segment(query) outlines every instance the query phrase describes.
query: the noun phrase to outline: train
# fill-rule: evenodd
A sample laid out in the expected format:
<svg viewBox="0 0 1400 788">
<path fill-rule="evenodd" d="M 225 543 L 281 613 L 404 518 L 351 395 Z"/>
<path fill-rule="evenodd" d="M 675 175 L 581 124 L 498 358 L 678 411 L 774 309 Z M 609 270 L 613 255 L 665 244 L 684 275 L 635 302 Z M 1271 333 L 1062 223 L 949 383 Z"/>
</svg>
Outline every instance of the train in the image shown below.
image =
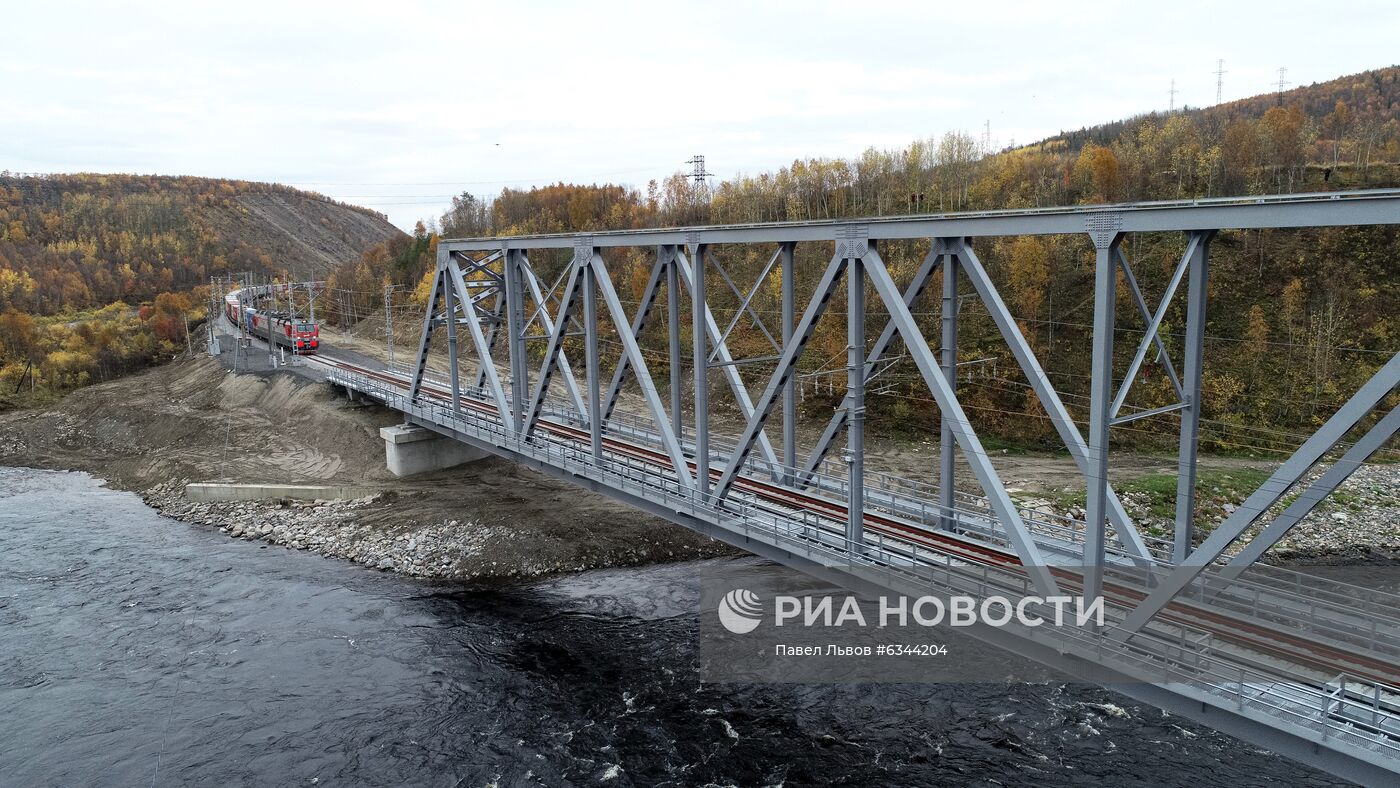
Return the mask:
<svg viewBox="0 0 1400 788">
<path fill-rule="evenodd" d="M 236 326 L 240 326 L 253 337 L 265 339 L 270 335 L 276 344 L 289 348 L 294 354 L 313 355 L 319 349 L 319 324 L 315 321 L 293 318 L 282 312 L 271 312 L 242 304 L 236 291 L 225 296 L 226 317 Z"/>
</svg>

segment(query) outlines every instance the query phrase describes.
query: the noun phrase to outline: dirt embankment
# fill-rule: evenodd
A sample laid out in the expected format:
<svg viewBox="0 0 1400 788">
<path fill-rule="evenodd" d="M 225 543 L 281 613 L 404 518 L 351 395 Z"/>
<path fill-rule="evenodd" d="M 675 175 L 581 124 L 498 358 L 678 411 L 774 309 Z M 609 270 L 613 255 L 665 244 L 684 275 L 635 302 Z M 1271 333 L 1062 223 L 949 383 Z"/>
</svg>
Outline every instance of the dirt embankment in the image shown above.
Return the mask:
<svg viewBox="0 0 1400 788">
<path fill-rule="evenodd" d="M 730 551 L 729 547 L 497 458 L 409 479 L 397 479 L 386 471 L 379 428 L 399 421 L 392 411 L 349 403 L 326 386 L 287 374 L 234 375 L 209 358 L 167 365 L 123 380 L 77 391 L 51 409 L 0 415 L 0 464 L 88 471 L 118 488 L 135 491 L 168 515 L 248 538 L 259 538 L 422 577 L 481 580 L 537 576 L 562 571 L 703 557 Z M 313 504 L 192 504 L 182 497 L 183 484 L 192 481 L 356 484 L 381 488 L 386 492 L 365 501 Z"/>
</svg>

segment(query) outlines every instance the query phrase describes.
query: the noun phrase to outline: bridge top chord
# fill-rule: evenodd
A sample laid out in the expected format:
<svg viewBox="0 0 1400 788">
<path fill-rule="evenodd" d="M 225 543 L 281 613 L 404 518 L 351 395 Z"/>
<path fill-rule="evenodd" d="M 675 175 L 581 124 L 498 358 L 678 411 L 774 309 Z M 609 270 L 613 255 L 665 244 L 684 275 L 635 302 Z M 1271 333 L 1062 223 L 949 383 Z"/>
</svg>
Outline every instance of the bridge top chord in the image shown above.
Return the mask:
<svg viewBox="0 0 1400 788">
<path fill-rule="evenodd" d="M 503 248 L 575 248 L 577 239 L 589 238 L 592 246 L 603 247 L 739 243 L 835 241 L 845 229 L 854 226 L 864 228 L 871 239 L 957 238 L 1005 235 L 1044 235 L 1092 232 L 1105 215 L 1119 217 L 1122 232 L 1182 231 L 1220 229 L 1251 229 L 1400 224 L 1400 189 L 1365 190 L 1040 208 L 886 217 L 850 218 L 785 222 L 453 239 L 444 239 L 439 246 L 448 251 L 497 251 Z"/>
</svg>

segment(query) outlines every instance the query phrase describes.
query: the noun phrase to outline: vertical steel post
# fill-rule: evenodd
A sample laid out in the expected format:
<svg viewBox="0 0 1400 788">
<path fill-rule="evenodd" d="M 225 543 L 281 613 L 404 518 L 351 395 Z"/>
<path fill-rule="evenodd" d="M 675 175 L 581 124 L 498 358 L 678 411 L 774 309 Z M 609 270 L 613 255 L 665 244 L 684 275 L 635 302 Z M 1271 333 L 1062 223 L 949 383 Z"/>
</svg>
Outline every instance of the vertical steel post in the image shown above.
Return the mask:
<svg viewBox="0 0 1400 788">
<path fill-rule="evenodd" d="M 597 315 L 597 284 L 591 260 L 582 263 L 584 278 L 584 311 L 586 354 L 586 367 L 588 421 L 592 455 L 595 463 L 602 463 L 602 432 Z"/>
<path fill-rule="evenodd" d="M 246 354 L 245 350 L 248 336 L 246 310 L 242 288 L 238 292 L 238 324 L 239 334 L 235 352 L 234 371 L 238 373 L 238 359 L 240 354 L 244 355 L 246 360 Z"/>
<path fill-rule="evenodd" d="M 959 258 L 950 252 L 943 256 L 942 274 L 941 354 L 940 365 L 951 390 L 956 391 L 957 367 L 958 316 L 959 309 L 958 290 Z M 955 488 L 955 472 L 956 444 L 953 430 L 946 412 L 940 412 L 940 485 L 939 489 L 940 523 L 943 530 L 952 530 L 955 524 L 954 509 L 956 503 Z M 940 244 L 940 239 L 935 239 L 934 244 Z"/>
<path fill-rule="evenodd" d="M 780 247 L 780 269 L 782 298 L 781 313 L 781 334 L 784 351 L 791 341 L 795 319 L 794 242 L 783 242 Z M 790 469 L 796 468 L 796 389 L 794 380 L 788 379 L 782 392 L 783 412 L 782 437 L 782 464 L 787 470 L 783 475 L 790 484 L 794 478 Z"/>
<path fill-rule="evenodd" d="M 518 432 L 522 427 L 526 416 L 525 410 L 528 399 L 528 361 L 525 348 L 524 329 L 525 314 L 523 296 L 525 286 L 522 265 L 523 250 L 506 248 L 503 263 L 504 275 L 502 285 L 505 289 L 505 331 L 511 379 L 510 396 L 515 428 Z M 491 358 L 481 359 L 483 364 L 495 363 Z"/>
<path fill-rule="evenodd" d="M 691 293 L 692 299 L 693 364 L 694 368 L 694 405 L 695 415 L 697 492 L 702 503 L 707 501 L 710 488 L 710 478 L 708 420 L 708 349 L 707 345 L 705 259 L 707 248 L 704 244 L 695 243 L 692 255 L 693 264 Z"/>
<path fill-rule="evenodd" d="M 665 256 L 668 321 L 670 389 L 671 409 L 671 426 L 677 441 L 683 440 L 683 393 L 682 388 L 683 362 L 681 348 L 681 335 L 678 262 L 674 246 L 658 247 L 658 257 Z"/>
<path fill-rule="evenodd" d="M 864 264 L 860 258 L 851 258 L 848 269 L 848 307 L 847 311 L 848 351 L 848 395 L 846 399 L 849 409 L 847 433 L 848 471 L 848 518 L 846 535 L 850 549 L 857 550 L 863 542 L 864 488 L 863 484 L 865 384 L 864 279 Z"/>
<path fill-rule="evenodd" d="M 1101 597 L 1102 589 L 1107 505 L 1110 427 L 1113 393 L 1113 349 L 1118 265 L 1115 257 L 1122 235 L 1115 231 L 1094 232 L 1096 252 L 1095 298 L 1090 391 L 1090 422 L 1087 440 L 1088 468 L 1086 474 L 1086 528 L 1084 552 L 1084 596 L 1090 600 Z"/>
<path fill-rule="evenodd" d="M 449 257 L 442 265 L 439 274 L 442 279 L 442 288 L 447 326 L 448 348 L 452 405 L 453 412 L 458 415 L 461 411 L 458 348 L 457 323 L 456 313 L 458 297 L 454 285 L 445 267 L 456 264 Z M 489 359 L 482 359 L 483 363 L 490 363 Z M 502 419 L 504 423 L 504 413 Z"/>
<path fill-rule="evenodd" d="M 392 370 L 395 362 L 394 353 L 394 342 L 392 322 L 392 299 L 393 285 L 385 285 L 384 290 L 385 318 L 386 345 L 387 357 L 389 366 Z"/>
<path fill-rule="evenodd" d="M 267 335 L 269 366 L 270 370 L 277 367 L 275 342 L 273 331 L 274 322 L 273 313 L 277 308 L 275 292 L 272 291 L 271 283 L 269 283 L 265 292 L 271 295 L 273 304 L 271 310 L 264 313 L 267 318 Z"/>
<path fill-rule="evenodd" d="M 1209 245 L 1213 232 L 1209 232 L 1200 237 L 1189 265 L 1187 318 L 1182 388 L 1185 407 L 1181 411 L 1175 529 L 1172 557 L 1174 563 L 1181 563 L 1191 552 L 1194 533 L 1194 507 L 1197 476 L 1197 461 L 1203 352 L 1208 296 Z"/>
</svg>

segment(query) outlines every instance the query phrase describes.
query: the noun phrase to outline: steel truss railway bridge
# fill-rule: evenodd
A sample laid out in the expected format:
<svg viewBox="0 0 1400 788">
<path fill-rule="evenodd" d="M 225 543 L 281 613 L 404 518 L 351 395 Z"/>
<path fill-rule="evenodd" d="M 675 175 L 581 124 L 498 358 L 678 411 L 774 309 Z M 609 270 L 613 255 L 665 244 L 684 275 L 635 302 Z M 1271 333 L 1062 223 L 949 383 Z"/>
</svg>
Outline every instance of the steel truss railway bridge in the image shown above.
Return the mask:
<svg viewBox="0 0 1400 788">
<path fill-rule="evenodd" d="M 1206 538 L 1194 538 L 1197 453 L 1212 241 L 1221 230 L 1400 224 L 1400 190 L 865 219 L 441 241 L 415 366 L 382 370 L 328 359 L 332 382 L 400 411 L 409 422 L 558 477 L 782 563 L 858 589 L 889 593 L 1042 596 L 1070 593 L 1105 599 L 1107 622 L 1101 627 L 982 628 L 975 634 L 998 645 L 1367 785 L 1400 782 L 1400 598 L 1270 567 L 1258 559 L 1397 433 L 1400 415 L 1391 395 L 1400 382 L 1400 355 L 1393 357 Z M 976 296 L 1085 479 L 1086 515 L 1082 520 L 1025 508 L 1011 499 L 958 395 L 959 302 Z M 975 251 L 975 239 L 1025 235 L 1086 235 L 1094 250 L 1092 362 L 1087 432 L 1076 423 Z M 865 470 L 865 389 L 898 354 L 938 405 L 941 453 L 927 480 Z M 1178 491 L 1173 539 L 1156 539 L 1139 531 L 1109 482 L 1111 432 L 1117 425 L 1170 412 L 1179 416 Z M 816 326 L 843 289 L 846 297 L 846 394 L 813 447 L 799 454 L 794 377 Z M 1181 235 L 1185 247 L 1161 294 L 1151 302 L 1139 286 L 1123 242 L 1128 233 Z M 1150 353 L 1164 368 L 1178 401 L 1152 410 L 1128 407 L 1129 390 Z M 1146 328 L 1125 370 L 1114 365 L 1120 276 Z M 932 346 L 911 312 L 936 280 L 941 282 L 941 335 Z M 736 359 L 728 341 L 741 317 L 767 336 L 773 353 Z M 711 429 L 712 378 L 721 378 L 742 425 L 723 436 Z M 1165 314 L 1180 293 L 1186 317 L 1178 369 L 1161 337 Z M 749 290 L 735 283 L 722 262 L 742 255 L 767 261 Z M 896 278 L 881 251 L 902 243 L 927 254 Z M 761 292 L 782 305 L 772 332 L 753 304 Z M 650 271 L 631 313 L 618 293 L 641 284 L 624 270 Z M 977 493 L 954 488 L 956 458 L 970 469 Z M 767 377 L 755 395 L 740 375 L 742 366 Z M 719 302 L 733 311 L 727 323 L 716 317 Z M 539 274 L 552 259 L 552 288 Z M 816 284 L 798 300 L 797 281 Z"/>
</svg>

